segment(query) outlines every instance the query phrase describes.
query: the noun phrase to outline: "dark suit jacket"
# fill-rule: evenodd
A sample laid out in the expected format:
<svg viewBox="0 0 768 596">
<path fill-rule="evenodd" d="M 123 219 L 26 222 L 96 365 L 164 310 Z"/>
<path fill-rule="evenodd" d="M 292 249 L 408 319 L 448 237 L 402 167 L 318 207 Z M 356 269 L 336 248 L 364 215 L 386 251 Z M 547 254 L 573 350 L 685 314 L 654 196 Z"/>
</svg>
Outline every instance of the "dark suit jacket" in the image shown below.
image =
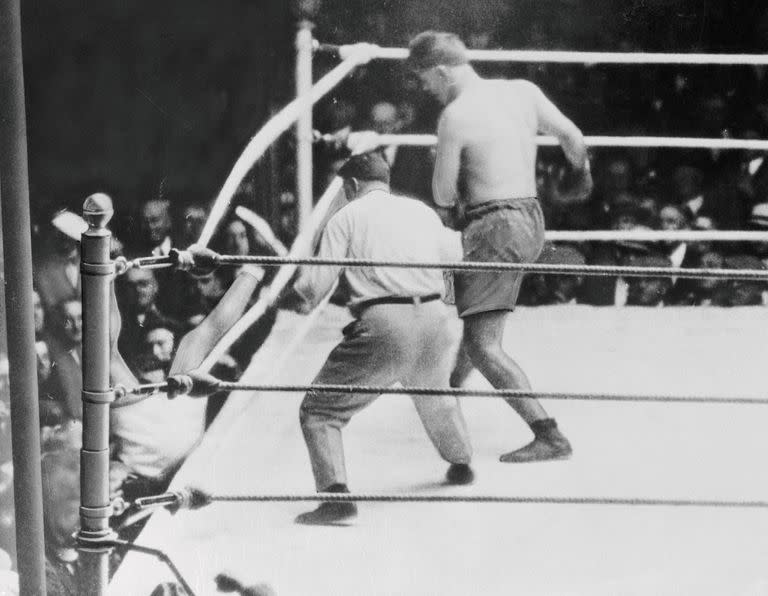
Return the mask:
<svg viewBox="0 0 768 596">
<path fill-rule="evenodd" d="M 50 255 L 37 262 L 33 272 L 35 286 L 47 311 L 50 312 L 56 305 L 64 300 L 73 299 L 81 300 L 81 289 L 80 276 L 77 277 L 77 284 L 73 286 L 67 277 L 65 270 L 67 261 L 56 255 Z"/>
<path fill-rule="evenodd" d="M 51 340 L 49 344 L 54 373 L 58 377 L 61 393 L 60 402 L 64 409 L 67 417 L 82 420 L 82 355 L 80 346 L 72 347 L 63 346 L 59 341 Z"/>
</svg>

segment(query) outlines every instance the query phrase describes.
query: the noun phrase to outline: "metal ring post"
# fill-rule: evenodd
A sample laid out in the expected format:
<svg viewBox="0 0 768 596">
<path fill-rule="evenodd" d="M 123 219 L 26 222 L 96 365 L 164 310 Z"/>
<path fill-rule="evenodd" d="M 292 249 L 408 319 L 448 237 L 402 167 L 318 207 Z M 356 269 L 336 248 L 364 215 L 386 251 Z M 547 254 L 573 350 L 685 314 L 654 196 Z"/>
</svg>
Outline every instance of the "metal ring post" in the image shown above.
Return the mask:
<svg viewBox="0 0 768 596">
<path fill-rule="evenodd" d="M 110 547 L 103 542 L 112 537 L 109 522 L 112 510 L 109 498 L 109 413 L 114 394 L 110 386 L 110 288 L 114 275 L 115 267 L 109 256 L 111 233 L 106 227 L 113 214 L 112 201 L 106 194 L 93 194 L 86 199 L 83 206 L 83 215 L 90 228 L 82 235 L 81 258 L 83 321 L 82 369 L 83 373 L 83 437 L 81 453 L 81 486 L 80 529 L 77 536 L 82 562 L 81 594 L 99 596 L 106 594 Z"/>
<path fill-rule="evenodd" d="M 296 185 L 298 209 L 298 220 L 299 230 L 304 229 L 309 220 L 313 204 L 313 170 L 312 166 L 313 154 L 313 121 L 312 117 L 313 103 L 311 97 L 313 84 L 312 73 L 313 53 L 312 22 L 306 19 L 301 19 L 298 24 L 298 30 L 295 43 L 296 51 L 296 94 L 301 104 L 301 111 L 296 123 Z"/>
<path fill-rule="evenodd" d="M 21 16 L 19 0 L 0 0 L 0 191 L 2 206 L 2 239 L 5 257 L 5 287 L 7 332 L 10 370 L 11 432 L 13 458 L 17 556 L 20 594 L 46 595 L 45 564 L 37 372 L 35 349 L 32 297 L 33 286 L 24 81 L 22 63 Z"/>
</svg>

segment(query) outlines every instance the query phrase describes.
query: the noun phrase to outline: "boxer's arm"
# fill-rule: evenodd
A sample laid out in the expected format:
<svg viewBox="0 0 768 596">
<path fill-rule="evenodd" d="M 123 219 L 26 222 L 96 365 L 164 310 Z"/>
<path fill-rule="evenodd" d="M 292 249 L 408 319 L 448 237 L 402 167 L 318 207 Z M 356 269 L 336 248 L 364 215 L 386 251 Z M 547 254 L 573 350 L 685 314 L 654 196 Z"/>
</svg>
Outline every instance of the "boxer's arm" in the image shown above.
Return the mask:
<svg viewBox="0 0 768 596">
<path fill-rule="evenodd" d="M 452 208 L 458 201 L 458 184 L 460 172 L 460 161 L 462 148 L 461 133 L 461 124 L 450 109 L 446 108 L 441 117 L 438 126 L 437 137 L 436 158 L 432 184 L 434 200 L 438 207 L 445 208 Z"/>
<path fill-rule="evenodd" d="M 180 342 L 170 369 L 170 374 L 189 371 L 198 367 L 233 324 L 241 318 L 253 293 L 263 277 L 259 268 L 251 269 L 243 267 L 230 287 L 208 316 L 194 329 L 185 335 Z"/>
<path fill-rule="evenodd" d="M 587 150 L 583 135 L 579 128 L 556 107 L 535 84 L 529 83 L 534 98 L 538 120 L 538 128 L 542 133 L 555 136 L 558 140 L 570 164 L 577 170 L 588 170 L 589 166 Z"/>
<path fill-rule="evenodd" d="M 544 133 L 555 136 L 558 140 L 572 169 L 566 173 L 563 180 L 564 194 L 571 196 L 574 201 L 579 202 L 586 200 L 590 197 L 593 187 L 593 182 L 591 174 L 586 143 L 581 130 L 556 107 L 543 93 L 537 86 L 530 83 L 535 100 L 537 112 L 539 130 Z"/>
</svg>

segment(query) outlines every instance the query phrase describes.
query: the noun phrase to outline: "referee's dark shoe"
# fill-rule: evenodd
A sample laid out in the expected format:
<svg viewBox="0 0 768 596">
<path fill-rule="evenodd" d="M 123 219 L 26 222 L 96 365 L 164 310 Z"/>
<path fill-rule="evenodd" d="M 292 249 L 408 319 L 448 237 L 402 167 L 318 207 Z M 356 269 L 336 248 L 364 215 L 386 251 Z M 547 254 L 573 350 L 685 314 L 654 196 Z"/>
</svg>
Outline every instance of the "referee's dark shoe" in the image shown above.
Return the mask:
<svg viewBox="0 0 768 596">
<path fill-rule="evenodd" d="M 305 525 L 320 525 L 343 526 L 347 525 L 356 518 L 358 512 L 356 503 L 349 501 L 341 502 L 337 501 L 331 502 L 323 502 L 314 510 L 300 514 L 295 519 L 295 523 Z M 334 484 L 320 492 L 333 493 L 350 493 L 348 487 L 344 484 Z"/>
</svg>

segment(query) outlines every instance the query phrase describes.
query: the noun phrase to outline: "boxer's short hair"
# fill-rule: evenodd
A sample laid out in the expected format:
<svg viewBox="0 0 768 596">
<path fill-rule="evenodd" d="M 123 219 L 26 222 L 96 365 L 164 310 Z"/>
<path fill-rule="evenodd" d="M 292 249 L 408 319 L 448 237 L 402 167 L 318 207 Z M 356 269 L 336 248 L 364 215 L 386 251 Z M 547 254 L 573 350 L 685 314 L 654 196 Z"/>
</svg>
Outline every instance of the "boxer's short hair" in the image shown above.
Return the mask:
<svg viewBox="0 0 768 596">
<path fill-rule="evenodd" d="M 423 31 L 412 39 L 409 45 L 409 55 L 405 63 L 412 71 L 424 71 L 439 65 L 453 66 L 463 65 L 468 63 L 466 46 L 458 36 L 452 33 L 433 31 Z"/>
<path fill-rule="evenodd" d="M 390 169 L 389 165 L 380 151 L 373 151 L 350 157 L 341 167 L 338 172 L 339 176 L 346 179 L 353 178 L 363 181 L 380 181 L 389 184 L 390 178 Z"/>
</svg>

